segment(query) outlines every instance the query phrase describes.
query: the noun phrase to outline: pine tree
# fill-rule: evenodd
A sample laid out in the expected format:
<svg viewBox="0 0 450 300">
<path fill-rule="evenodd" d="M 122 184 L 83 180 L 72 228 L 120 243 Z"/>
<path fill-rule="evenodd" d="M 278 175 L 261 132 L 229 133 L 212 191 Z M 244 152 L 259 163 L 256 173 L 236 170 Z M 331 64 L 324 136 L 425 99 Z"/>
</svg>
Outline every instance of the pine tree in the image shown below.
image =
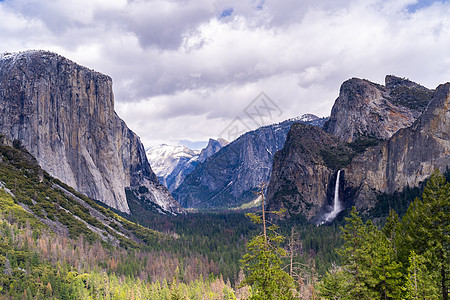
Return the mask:
<svg viewBox="0 0 450 300">
<path fill-rule="evenodd" d="M 240 286 L 247 285 L 252 286 L 252 294 L 249 299 L 259 299 L 263 300 L 278 299 L 294 299 L 293 291 L 295 287 L 293 278 L 287 273 L 281 269 L 281 257 L 285 257 L 287 253 L 280 245 L 285 238 L 277 233 L 278 226 L 274 225 L 267 226 L 266 214 L 264 204 L 263 191 L 261 191 L 262 203 L 262 216 L 254 214 L 247 214 L 255 224 L 262 224 L 263 228 L 263 232 L 259 235 L 252 238 L 247 245 L 247 252 L 241 261 L 243 267 L 247 274 Z"/>
<path fill-rule="evenodd" d="M 426 259 L 422 256 L 417 254 L 413 251 L 411 251 L 411 255 L 409 257 L 409 266 L 407 271 L 406 292 L 406 298 L 411 300 L 428 299 L 430 300 L 439 299 L 439 291 L 436 284 L 436 274 L 430 274 L 426 266 Z"/>
<path fill-rule="evenodd" d="M 369 221 L 364 225 L 354 207 L 343 230 L 344 247 L 339 251 L 343 264 L 341 268 L 336 268 L 327 274 L 320 287 L 321 295 L 328 299 L 401 299 L 403 281 L 402 280 L 403 275 L 401 271 L 402 265 L 395 260 L 395 252 L 388 238 Z"/>
<path fill-rule="evenodd" d="M 350 299 L 372 299 L 376 298 L 376 294 L 372 291 L 371 291 L 369 283 L 373 284 L 370 277 L 370 271 L 368 267 L 370 259 L 370 250 L 367 246 L 368 236 L 366 230 L 366 226 L 364 225 L 355 208 L 353 207 L 349 218 L 346 218 L 347 224 L 343 230 L 343 238 L 345 242 L 344 246 L 339 253 L 342 259 L 343 267 L 346 271 L 348 276 L 345 276 L 348 281 L 347 286 L 347 294 Z"/>
<path fill-rule="evenodd" d="M 427 267 L 430 272 L 437 272 L 439 285 L 441 292 L 441 296 L 443 300 L 448 300 L 448 290 L 450 271 L 450 183 L 446 183 L 445 177 L 437 170 L 432 175 L 427 183 L 423 193 L 423 201 L 417 199 L 411 204 L 402 220 L 402 224 L 401 228 L 403 236 L 401 243 L 401 258 L 404 262 L 409 256 L 409 252 L 413 249 L 416 253 L 425 257 L 428 263 Z"/>
</svg>

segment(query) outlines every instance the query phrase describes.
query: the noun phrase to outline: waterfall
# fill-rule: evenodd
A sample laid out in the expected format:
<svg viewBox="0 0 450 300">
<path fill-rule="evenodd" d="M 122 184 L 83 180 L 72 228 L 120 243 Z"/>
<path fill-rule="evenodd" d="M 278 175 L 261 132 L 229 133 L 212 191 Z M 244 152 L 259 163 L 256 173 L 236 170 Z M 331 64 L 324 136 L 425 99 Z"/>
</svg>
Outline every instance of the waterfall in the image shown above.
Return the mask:
<svg viewBox="0 0 450 300">
<path fill-rule="evenodd" d="M 324 215 L 323 222 L 323 223 L 327 222 L 331 222 L 337 215 L 341 210 L 342 212 L 342 207 L 340 202 L 339 199 L 339 188 L 340 174 L 341 170 L 339 170 L 337 174 L 336 182 L 335 187 L 335 192 L 332 211 Z"/>
</svg>

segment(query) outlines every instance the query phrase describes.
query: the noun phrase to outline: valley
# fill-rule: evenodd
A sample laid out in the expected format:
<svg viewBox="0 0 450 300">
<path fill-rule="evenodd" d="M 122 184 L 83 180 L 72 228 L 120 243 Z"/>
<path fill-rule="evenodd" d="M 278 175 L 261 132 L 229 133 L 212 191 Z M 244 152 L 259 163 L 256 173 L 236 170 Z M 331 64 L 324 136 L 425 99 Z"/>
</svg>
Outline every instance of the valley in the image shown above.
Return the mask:
<svg viewBox="0 0 450 300">
<path fill-rule="evenodd" d="M 354 299 L 362 294 L 368 299 L 418 299 L 419 294 L 428 299 L 448 299 L 449 264 L 450 146 L 450 83 L 442 84 L 432 90 L 404 78 L 388 75 L 383 86 L 357 77 L 343 82 L 329 117 L 322 118 L 309 114 L 251 130 L 230 141 L 212 137 L 201 151 L 178 145 L 159 145 L 146 150 L 138 137 L 115 112 L 111 78 L 48 51 L 27 51 L 0 56 L 0 297 L 7 299 L 279 299 L 335 299 Z"/>
</svg>

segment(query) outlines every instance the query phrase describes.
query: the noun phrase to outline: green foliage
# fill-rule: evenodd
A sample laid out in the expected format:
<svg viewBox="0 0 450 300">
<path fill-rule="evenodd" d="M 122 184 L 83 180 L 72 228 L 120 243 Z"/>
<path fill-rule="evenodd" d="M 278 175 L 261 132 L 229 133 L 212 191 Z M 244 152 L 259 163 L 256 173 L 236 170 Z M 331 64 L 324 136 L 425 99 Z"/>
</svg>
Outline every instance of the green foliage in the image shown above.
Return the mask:
<svg viewBox="0 0 450 300">
<path fill-rule="evenodd" d="M 439 291 L 435 282 L 437 282 L 436 274 L 432 274 L 428 271 L 427 266 L 426 259 L 422 256 L 416 254 L 413 249 L 409 257 L 409 266 L 407 270 L 406 287 L 406 299 L 412 299 L 416 300 L 421 299 L 439 299 Z"/>
<path fill-rule="evenodd" d="M 336 147 L 328 147 L 320 149 L 320 154 L 323 159 L 326 166 L 334 170 L 338 170 L 348 165 L 356 154 L 348 147 L 340 145 Z"/>
<path fill-rule="evenodd" d="M 352 299 L 356 298 L 369 299 L 448 299 L 450 237 L 449 233 L 450 203 L 450 185 L 438 170 L 431 175 L 422 195 L 423 201 L 417 198 L 410 205 L 406 213 L 401 220 L 395 212 L 391 211 L 384 228 L 380 231 L 369 221 L 364 225 L 356 211 L 352 210 L 351 217 L 347 219 L 347 224 L 343 230 L 344 246 L 340 251 L 342 267 L 332 269 L 322 281 L 320 286 L 321 296 L 327 299 Z"/>
<path fill-rule="evenodd" d="M 377 201 L 375 205 L 368 213 L 369 216 L 373 218 L 382 218 L 387 215 L 388 215 L 391 210 L 395 210 L 400 216 L 404 215 L 410 204 L 414 199 L 420 196 L 423 192 L 424 187 L 422 186 L 412 188 L 407 186 L 400 192 L 396 191 L 391 194 L 384 193 L 377 196 Z"/>
<path fill-rule="evenodd" d="M 390 100 L 395 104 L 417 110 L 422 111 L 426 108 L 433 94 L 433 91 L 425 90 L 426 89 L 408 88 L 410 87 L 400 85 L 396 87 L 390 91 Z"/>
<path fill-rule="evenodd" d="M 135 224 L 121 217 L 107 209 L 58 180 L 52 177 L 40 168 L 35 159 L 19 145 L 16 148 L 0 146 L 0 170 L 0 182 L 10 190 L 14 196 L 7 195 L 0 205 L 0 210 L 4 213 L 13 213 L 15 221 L 24 224 L 27 220 L 37 227 L 46 227 L 40 220 L 49 219 L 68 231 L 69 237 L 75 239 L 83 235 L 85 239 L 91 243 L 101 240 L 105 237 L 110 240 L 118 240 L 124 248 L 140 248 L 142 244 L 155 245 L 157 240 L 165 238 L 162 234 Z M 33 214 L 28 213 L 18 205 L 12 205 L 12 198 L 14 203 L 21 204 Z M 6 195 L 5 191 L 0 189 L 0 195 Z M 105 225 L 115 224 L 111 227 Z M 92 231 L 89 226 L 94 227 Z M 100 232 L 103 237 L 98 234 Z"/>
<path fill-rule="evenodd" d="M 347 145 L 357 153 L 361 153 L 365 151 L 368 147 L 370 147 L 378 145 L 381 141 L 381 140 L 371 137 L 363 136 L 358 138 L 354 141 L 350 143 Z"/>
<path fill-rule="evenodd" d="M 162 299 L 236 299 L 233 289 L 229 283 L 225 283 L 222 277 L 210 276 L 205 280 L 200 276 L 185 282 L 179 280 L 182 271 L 177 267 L 173 271 L 168 267 L 178 260 L 168 257 L 164 257 L 153 254 L 137 251 L 124 252 L 117 249 L 105 249 L 99 243 L 93 244 L 86 243 L 81 239 L 74 241 L 64 237 L 49 235 L 44 231 L 35 241 L 32 237 L 36 235 L 29 226 L 22 228 L 15 224 L 11 224 L 0 215 L 0 298 L 13 299 Z M 159 260 L 161 266 L 167 267 L 166 274 L 173 274 L 173 280 L 169 283 L 165 280 L 152 280 L 146 276 Z M 193 268 L 188 264 L 185 268 Z"/>
<path fill-rule="evenodd" d="M 333 287 L 340 296 L 341 294 L 342 299 L 371 299 L 388 298 L 399 299 L 402 291 L 402 281 L 401 264 L 397 263 L 394 258 L 394 251 L 385 235 L 383 234 L 369 221 L 364 225 L 361 220 L 355 209 L 353 209 L 350 218 L 347 219 L 347 224 L 343 230 L 344 247 L 340 251 L 343 266 L 341 270 L 333 274 L 329 273 L 328 278 L 324 280 L 321 290 L 324 297 L 334 297 Z"/>
<path fill-rule="evenodd" d="M 285 257 L 287 253 L 280 245 L 285 239 L 277 233 L 278 226 L 274 225 L 270 225 L 259 235 L 252 238 L 247 245 L 247 252 L 243 257 L 242 261 L 243 267 L 247 274 L 241 285 L 251 285 L 253 293 L 249 299 L 294 299 L 293 291 L 295 287 L 294 282 L 291 276 L 281 269 L 282 257 Z M 263 224 L 264 228 L 266 226 L 265 221 L 261 216 L 252 213 L 248 215 L 255 224 Z"/>
<path fill-rule="evenodd" d="M 428 262 L 428 271 L 437 273 L 442 299 L 448 299 L 448 293 L 450 269 L 450 183 L 446 182 L 446 178 L 438 171 L 435 171 L 428 181 L 422 196 L 423 200 L 417 198 L 410 206 L 402 219 L 400 230 L 399 238 L 397 242 L 400 254 L 400 258 L 403 262 L 408 259 L 411 250 L 420 255 L 424 256 Z"/>
</svg>

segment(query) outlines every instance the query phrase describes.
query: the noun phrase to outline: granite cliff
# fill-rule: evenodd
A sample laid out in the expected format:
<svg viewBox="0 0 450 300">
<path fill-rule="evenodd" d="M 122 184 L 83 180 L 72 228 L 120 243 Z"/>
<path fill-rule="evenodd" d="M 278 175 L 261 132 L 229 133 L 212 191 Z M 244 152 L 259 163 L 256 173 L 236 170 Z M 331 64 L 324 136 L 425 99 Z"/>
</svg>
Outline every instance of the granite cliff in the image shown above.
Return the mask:
<svg viewBox="0 0 450 300">
<path fill-rule="evenodd" d="M 344 169 L 346 176 L 346 185 L 357 190 L 354 202 L 358 209 L 364 210 L 374 207 L 376 200 L 376 194 L 381 192 L 390 194 L 396 191 L 400 191 L 407 186 L 414 187 L 425 181 L 435 169 L 440 169 L 443 173 L 450 165 L 450 83 L 446 83 L 437 88 L 432 99 L 424 113 L 410 127 L 399 130 L 387 141 L 377 146 L 369 148 L 363 153 L 355 157 L 350 165 Z"/>
<path fill-rule="evenodd" d="M 37 160 L 45 171 L 84 194 L 121 211 L 130 213 L 124 189 L 135 191 L 142 185 L 150 192 L 142 194 L 144 201 L 156 202 L 164 211 L 177 212 L 179 207 L 164 187 L 160 185 L 147 160 L 144 149 L 137 135 L 130 130 L 114 111 L 114 101 L 111 78 L 107 76 L 81 66 L 59 55 L 43 51 L 29 51 L 16 54 L 4 54 L 0 56 L 0 133 L 10 139 L 19 141 Z"/>
<path fill-rule="evenodd" d="M 355 205 L 360 211 L 367 211 L 375 206 L 378 195 L 384 193 L 389 194 L 403 190 L 406 186 L 415 187 L 428 178 L 436 168 L 445 171 L 450 164 L 450 104 L 450 84 L 440 85 L 435 92 L 408 80 L 387 75 L 385 87 L 365 80 L 353 78 L 343 83 L 340 94 L 333 107 L 331 117 L 324 127 L 325 132 L 317 128 L 309 128 L 298 125 L 292 126 L 283 149 L 275 155 L 272 175 L 267 193 L 267 204 L 270 209 L 286 208 L 291 215 L 302 215 L 311 221 L 328 209 L 333 197 L 336 172 L 342 170 L 339 190 L 346 205 Z"/>
<path fill-rule="evenodd" d="M 332 109 L 329 121 L 325 124 L 324 128 L 327 132 L 337 136 L 347 142 L 352 142 L 358 139 L 367 137 L 382 140 L 387 140 L 396 132 L 400 129 L 411 126 L 424 110 L 432 96 L 433 91 L 411 81 L 394 76 L 388 75 L 385 80 L 385 86 L 379 85 L 363 79 L 353 78 L 343 83 L 340 89 L 340 93 Z"/>
</svg>

